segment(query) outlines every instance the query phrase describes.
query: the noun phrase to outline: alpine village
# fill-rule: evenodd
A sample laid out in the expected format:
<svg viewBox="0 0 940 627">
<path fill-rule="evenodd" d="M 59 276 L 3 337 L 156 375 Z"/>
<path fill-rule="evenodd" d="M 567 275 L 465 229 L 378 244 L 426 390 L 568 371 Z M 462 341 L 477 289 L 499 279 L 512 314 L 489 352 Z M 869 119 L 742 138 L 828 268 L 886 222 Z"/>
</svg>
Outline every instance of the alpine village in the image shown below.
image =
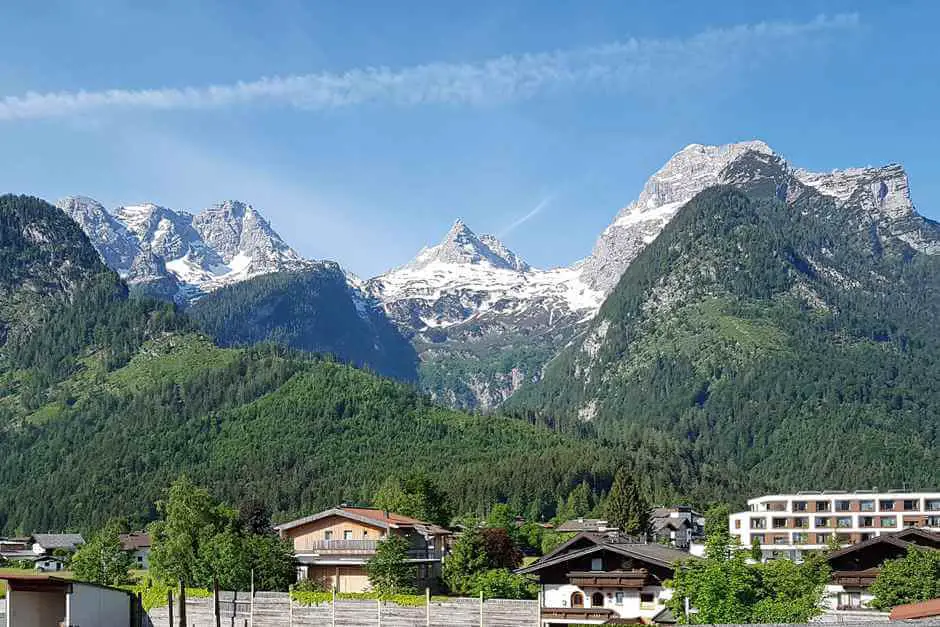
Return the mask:
<svg viewBox="0 0 940 627">
<path fill-rule="evenodd" d="M 332 261 L 303 258 L 251 204 L 230 199 L 193 214 L 151 203 L 109 207 L 82 195 L 51 202 L 25 195 L 0 196 L 0 624 L 9 627 L 533 625 L 881 623 L 940 618 L 940 224 L 918 214 L 900 164 L 811 173 L 757 140 L 725 145 L 689 145 L 676 152 L 616 216 L 584 258 L 570 267 L 536 269 L 492 235 L 477 234 L 461 220 L 407 264 L 365 280 Z"/>
</svg>

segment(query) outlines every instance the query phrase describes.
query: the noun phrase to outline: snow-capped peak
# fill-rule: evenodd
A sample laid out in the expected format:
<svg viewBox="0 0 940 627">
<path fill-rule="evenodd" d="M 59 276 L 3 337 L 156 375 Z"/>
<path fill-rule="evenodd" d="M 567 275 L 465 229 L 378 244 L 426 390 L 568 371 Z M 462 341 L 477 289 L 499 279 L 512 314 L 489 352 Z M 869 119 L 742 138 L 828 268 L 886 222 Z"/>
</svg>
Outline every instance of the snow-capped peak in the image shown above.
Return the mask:
<svg viewBox="0 0 940 627">
<path fill-rule="evenodd" d="M 218 203 L 194 216 L 188 212 L 176 211 L 151 202 L 122 206 L 109 213 L 98 202 L 85 197 L 67 197 L 57 204 L 80 224 L 108 265 L 115 269 L 131 283 L 154 283 L 169 278 L 180 284 L 180 299 L 189 300 L 221 286 L 271 272 L 307 268 L 311 263 L 285 244 L 263 216 L 249 204 L 234 199 Z"/>
<path fill-rule="evenodd" d="M 477 236 L 462 220 L 458 218 L 439 244 L 422 249 L 419 254 L 404 267 L 411 270 L 419 270 L 433 263 L 462 264 L 481 264 L 493 267 L 524 272 L 529 269 L 528 264 L 519 257 L 494 236 L 490 235 Z"/>
</svg>

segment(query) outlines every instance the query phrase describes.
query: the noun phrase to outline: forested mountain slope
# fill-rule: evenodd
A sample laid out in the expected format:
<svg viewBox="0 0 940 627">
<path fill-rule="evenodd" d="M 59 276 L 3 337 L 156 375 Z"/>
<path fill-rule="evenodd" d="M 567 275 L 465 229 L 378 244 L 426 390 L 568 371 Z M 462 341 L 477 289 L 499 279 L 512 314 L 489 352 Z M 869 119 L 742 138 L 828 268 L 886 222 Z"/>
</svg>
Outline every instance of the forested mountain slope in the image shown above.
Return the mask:
<svg viewBox="0 0 940 627">
<path fill-rule="evenodd" d="M 195 303 L 186 311 L 203 330 L 224 346 L 250 345 L 261 342 L 271 342 L 309 352 L 327 353 L 346 363 L 371 369 L 380 374 L 404 381 L 414 381 L 417 377 L 417 356 L 411 344 L 388 319 L 381 309 L 364 303 L 349 285 L 342 269 L 333 262 L 314 262 L 309 270 L 266 274 L 216 290 Z"/>
<path fill-rule="evenodd" d="M 499 499 L 536 515 L 551 515 L 556 503 L 584 480 L 599 493 L 608 487 L 614 470 L 626 460 L 641 464 L 645 485 L 670 493 L 695 473 L 677 478 L 669 461 L 676 453 L 668 442 L 655 443 L 641 455 L 506 418 L 470 416 L 435 406 L 412 388 L 347 366 L 269 346 L 245 349 L 217 347 L 169 304 L 127 297 L 127 289 L 114 273 L 104 268 L 82 232 L 50 205 L 29 197 L 0 197 L 4 257 L 2 289 L 30 306 L 30 318 L 17 317 L 20 310 L 5 308 L 8 327 L 15 330 L 0 347 L 0 533 L 91 528 L 114 516 L 127 516 L 136 521 L 152 516 L 152 502 L 183 471 L 231 503 L 254 497 L 264 499 L 279 516 L 307 513 L 343 501 L 368 500 L 387 476 L 423 470 L 443 486 L 452 512 L 483 511 Z"/>
<path fill-rule="evenodd" d="M 585 335 L 549 364 L 542 382 L 522 388 L 511 401 L 513 411 L 561 424 L 592 423 L 603 436 L 630 440 L 640 433 L 655 431 L 686 445 L 701 471 L 733 477 L 751 493 L 767 490 L 888 487 L 936 487 L 940 479 L 940 261 L 928 246 L 915 250 L 907 241 L 940 241 L 940 226 L 912 213 L 901 230 L 894 215 L 889 229 L 878 208 L 878 181 L 870 186 L 875 203 L 859 198 L 838 203 L 804 184 L 774 157 L 755 153 L 733 165 L 744 171 L 723 173 L 726 180 L 741 180 L 744 192 L 727 186 L 708 189 L 689 202 L 628 268 Z"/>
</svg>

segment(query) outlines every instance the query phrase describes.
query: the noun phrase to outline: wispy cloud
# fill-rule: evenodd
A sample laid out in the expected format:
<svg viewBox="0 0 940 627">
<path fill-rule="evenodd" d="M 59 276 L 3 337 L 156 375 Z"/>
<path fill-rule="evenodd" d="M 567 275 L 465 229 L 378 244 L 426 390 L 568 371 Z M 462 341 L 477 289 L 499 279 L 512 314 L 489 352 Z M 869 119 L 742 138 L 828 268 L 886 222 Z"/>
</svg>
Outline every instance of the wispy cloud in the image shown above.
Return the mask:
<svg viewBox="0 0 940 627">
<path fill-rule="evenodd" d="M 554 196 L 550 195 L 539 202 L 533 209 L 504 228 L 498 233 L 498 237 L 502 238 L 543 211 L 553 200 Z"/>
<path fill-rule="evenodd" d="M 530 98 L 546 90 L 580 85 L 605 84 L 624 89 L 642 89 L 651 77 L 696 75 L 754 59 L 754 55 L 773 54 L 809 37 L 856 28 L 860 20 L 856 14 L 842 14 L 830 17 L 820 16 L 806 22 L 767 22 L 706 31 L 686 39 L 631 39 L 598 47 L 504 56 L 476 63 L 435 63 L 399 69 L 372 67 L 340 72 L 264 78 L 249 82 L 199 87 L 36 93 L 0 98 L 0 120 L 53 118 L 113 110 L 197 110 L 243 105 L 277 105 L 313 110 L 335 109 L 366 103 L 387 103 L 405 107 L 432 103 L 478 105 Z"/>
</svg>

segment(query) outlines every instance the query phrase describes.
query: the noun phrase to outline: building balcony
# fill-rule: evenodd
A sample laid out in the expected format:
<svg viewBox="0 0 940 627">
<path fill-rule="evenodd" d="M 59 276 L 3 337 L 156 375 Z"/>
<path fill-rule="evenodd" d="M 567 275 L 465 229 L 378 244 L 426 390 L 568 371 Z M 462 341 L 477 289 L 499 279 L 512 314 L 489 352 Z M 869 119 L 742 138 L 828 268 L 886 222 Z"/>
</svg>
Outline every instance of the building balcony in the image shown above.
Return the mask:
<svg viewBox="0 0 940 627">
<path fill-rule="evenodd" d="M 609 571 L 594 571 L 572 572 L 568 573 L 569 583 L 582 587 L 588 586 L 593 587 L 643 589 L 647 576 L 647 571 L 641 569 L 639 570 Z"/>
<path fill-rule="evenodd" d="M 296 547 L 295 551 L 299 554 L 312 554 L 346 556 L 370 556 L 376 553 L 379 542 L 378 540 L 313 540 Z M 425 548 L 409 548 L 408 553 L 410 559 L 421 560 L 433 560 L 442 558 L 443 552 L 437 549 Z"/>
</svg>

